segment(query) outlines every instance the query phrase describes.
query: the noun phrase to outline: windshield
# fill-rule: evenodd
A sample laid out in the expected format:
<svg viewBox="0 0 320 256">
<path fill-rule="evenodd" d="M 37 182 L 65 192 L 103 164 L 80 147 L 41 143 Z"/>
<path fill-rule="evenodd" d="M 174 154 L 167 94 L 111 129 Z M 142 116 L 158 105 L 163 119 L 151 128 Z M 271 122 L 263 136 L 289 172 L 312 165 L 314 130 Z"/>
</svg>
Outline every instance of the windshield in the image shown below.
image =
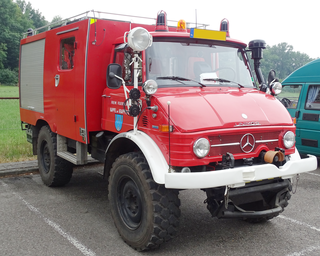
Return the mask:
<svg viewBox="0 0 320 256">
<path fill-rule="evenodd" d="M 230 86 L 253 87 L 252 78 L 244 60 L 244 52 L 238 48 L 227 47 L 223 46 L 203 44 L 196 44 L 176 42 L 153 42 L 152 46 L 146 50 L 146 63 L 147 79 L 155 79 L 159 87 L 172 86 L 193 86 L 201 84 L 207 86 Z"/>
</svg>

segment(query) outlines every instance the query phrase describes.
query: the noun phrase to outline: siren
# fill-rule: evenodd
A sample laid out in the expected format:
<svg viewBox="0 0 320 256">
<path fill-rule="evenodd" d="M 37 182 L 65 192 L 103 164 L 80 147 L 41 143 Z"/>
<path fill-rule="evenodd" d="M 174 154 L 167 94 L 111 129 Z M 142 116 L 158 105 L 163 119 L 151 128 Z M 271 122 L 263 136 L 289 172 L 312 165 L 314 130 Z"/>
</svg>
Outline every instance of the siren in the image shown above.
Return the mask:
<svg viewBox="0 0 320 256">
<path fill-rule="evenodd" d="M 162 11 L 158 12 L 157 16 L 157 20 L 156 27 L 155 31 L 163 31 L 168 32 L 167 19 L 167 15 L 165 11 L 161 10 Z"/>
<path fill-rule="evenodd" d="M 226 36 L 229 37 L 230 37 L 229 30 L 229 21 L 225 18 L 221 21 L 220 26 L 220 31 L 224 31 L 226 32 Z"/>
<path fill-rule="evenodd" d="M 177 32 L 187 32 L 186 25 L 186 21 L 182 19 L 178 21 L 177 28 Z"/>
</svg>

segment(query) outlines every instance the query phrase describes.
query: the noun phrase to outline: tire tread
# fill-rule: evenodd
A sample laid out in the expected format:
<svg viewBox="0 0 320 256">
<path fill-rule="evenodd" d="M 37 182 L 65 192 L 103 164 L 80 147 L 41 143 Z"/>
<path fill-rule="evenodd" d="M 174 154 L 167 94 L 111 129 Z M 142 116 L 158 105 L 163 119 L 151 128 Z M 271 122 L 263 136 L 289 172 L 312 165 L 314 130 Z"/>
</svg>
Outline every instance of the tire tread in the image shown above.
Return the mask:
<svg viewBox="0 0 320 256">
<path fill-rule="evenodd" d="M 125 154 L 117 158 L 112 167 L 111 172 L 115 170 L 112 168 L 125 159 L 132 161 L 143 176 L 149 188 L 149 192 L 152 200 L 153 208 L 153 228 L 148 242 L 139 247 L 132 245 L 131 242 L 126 240 L 126 238 L 121 235 L 121 230 L 116 226 L 121 237 L 127 244 L 136 250 L 140 251 L 144 251 L 158 248 L 163 243 L 172 239 L 176 234 L 179 226 L 180 208 L 180 200 L 178 196 L 179 192 L 177 190 L 167 189 L 162 184 L 158 184 L 154 181 L 148 164 L 143 154 L 134 152 Z M 109 200 L 111 200 L 110 196 L 111 182 L 109 180 Z M 112 176 L 112 172 L 110 176 Z"/>
</svg>

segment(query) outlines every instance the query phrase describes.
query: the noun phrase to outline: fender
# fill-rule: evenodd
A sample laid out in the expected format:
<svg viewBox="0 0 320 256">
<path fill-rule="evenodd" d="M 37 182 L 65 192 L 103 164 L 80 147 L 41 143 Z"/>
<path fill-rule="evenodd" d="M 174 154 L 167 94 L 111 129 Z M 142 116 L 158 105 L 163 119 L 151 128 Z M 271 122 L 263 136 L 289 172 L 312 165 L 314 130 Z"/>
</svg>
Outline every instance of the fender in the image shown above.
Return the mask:
<svg viewBox="0 0 320 256">
<path fill-rule="evenodd" d="M 295 153 L 290 155 L 290 160 L 300 160 L 301 158 L 297 148 L 295 146 Z"/>
<path fill-rule="evenodd" d="M 108 154 L 110 149 L 116 140 L 124 138 L 130 140 L 137 145 L 145 157 L 149 165 L 154 181 L 159 184 L 165 184 L 165 174 L 168 173 L 169 167 L 166 160 L 158 146 L 146 133 L 139 131 L 133 132 L 135 131 L 128 131 L 130 132 L 125 132 L 117 135 L 111 140 L 106 151 L 106 157 Z"/>
</svg>

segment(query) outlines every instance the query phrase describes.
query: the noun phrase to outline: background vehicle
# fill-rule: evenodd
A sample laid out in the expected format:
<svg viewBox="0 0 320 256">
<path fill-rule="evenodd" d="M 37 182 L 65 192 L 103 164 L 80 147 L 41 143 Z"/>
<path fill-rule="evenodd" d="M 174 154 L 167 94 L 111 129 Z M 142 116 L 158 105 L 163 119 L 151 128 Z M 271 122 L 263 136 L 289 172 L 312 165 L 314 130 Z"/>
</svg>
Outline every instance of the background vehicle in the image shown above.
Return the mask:
<svg viewBox="0 0 320 256">
<path fill-rule="evenodd" d="M 320 110 L 320 97 L 319 93 L 320 87 L 320 76 L 318 71 L 320 67 L 320 60 L 318 59 L 307 64 L 290 74 L 283 82 L 283 88 L 282 92 L 278 97 L 287 109 L 292 117 L 296 119 L 296 146 L 301 154 L 312 154 L 320 157 L 320 147 L 319 143 L 320 139 L 320 124 L 319 120 Z"/>
<path fill-rule="evenodd" d="M 255 70 L 261 89 L 256 88 L 248 62 L 246 44 L 229 37 L 228 20 L 221 21 L 220 31 L 213 31 L 196 28 L 186 29 L 185 21 L 179 21 L 178 28 L 167 26 L 166 12 L 160 11 L 155 25 L 135 24 L 128 22 L 106 19 L 85 16 L 39 34 L 29 36 L 21 41 L 20 67 L 21 119 L 27 130 L 27 137 L 33 146 L 33 152 L 38 155 L 39 169 L 44 183 L 49 186 L 60 186 L 68 183 L 72 175 L 72 166 L 86 164 L 88 155 L 104 163 L 104 176 L 109 179 L 109 197 L 112 215 L 116 226 L 123 240 L 138 251 L 156 248 L 162 243 L 169 240 L 176 234 L 180 216 L 178 192 L 182 189 L 202 189 L 208 197 L 205 201 L 212 216 L 220 218 L 241 218 L 251 221 L 261 221 L 273 218 L 283 211 L 290 198 L 291 180 L 296 174 L 317 169 L 316 157 L 311 156 L 301 159 L 295 148 L 295 127 L 289 114 L 280 102 L 272 95 L 280 93 L 281 86 L 271 74 L 269 84 L 265 84 L 259 66 L 265 41 L 255 40 L 249 43 Z"/>
</svg>

